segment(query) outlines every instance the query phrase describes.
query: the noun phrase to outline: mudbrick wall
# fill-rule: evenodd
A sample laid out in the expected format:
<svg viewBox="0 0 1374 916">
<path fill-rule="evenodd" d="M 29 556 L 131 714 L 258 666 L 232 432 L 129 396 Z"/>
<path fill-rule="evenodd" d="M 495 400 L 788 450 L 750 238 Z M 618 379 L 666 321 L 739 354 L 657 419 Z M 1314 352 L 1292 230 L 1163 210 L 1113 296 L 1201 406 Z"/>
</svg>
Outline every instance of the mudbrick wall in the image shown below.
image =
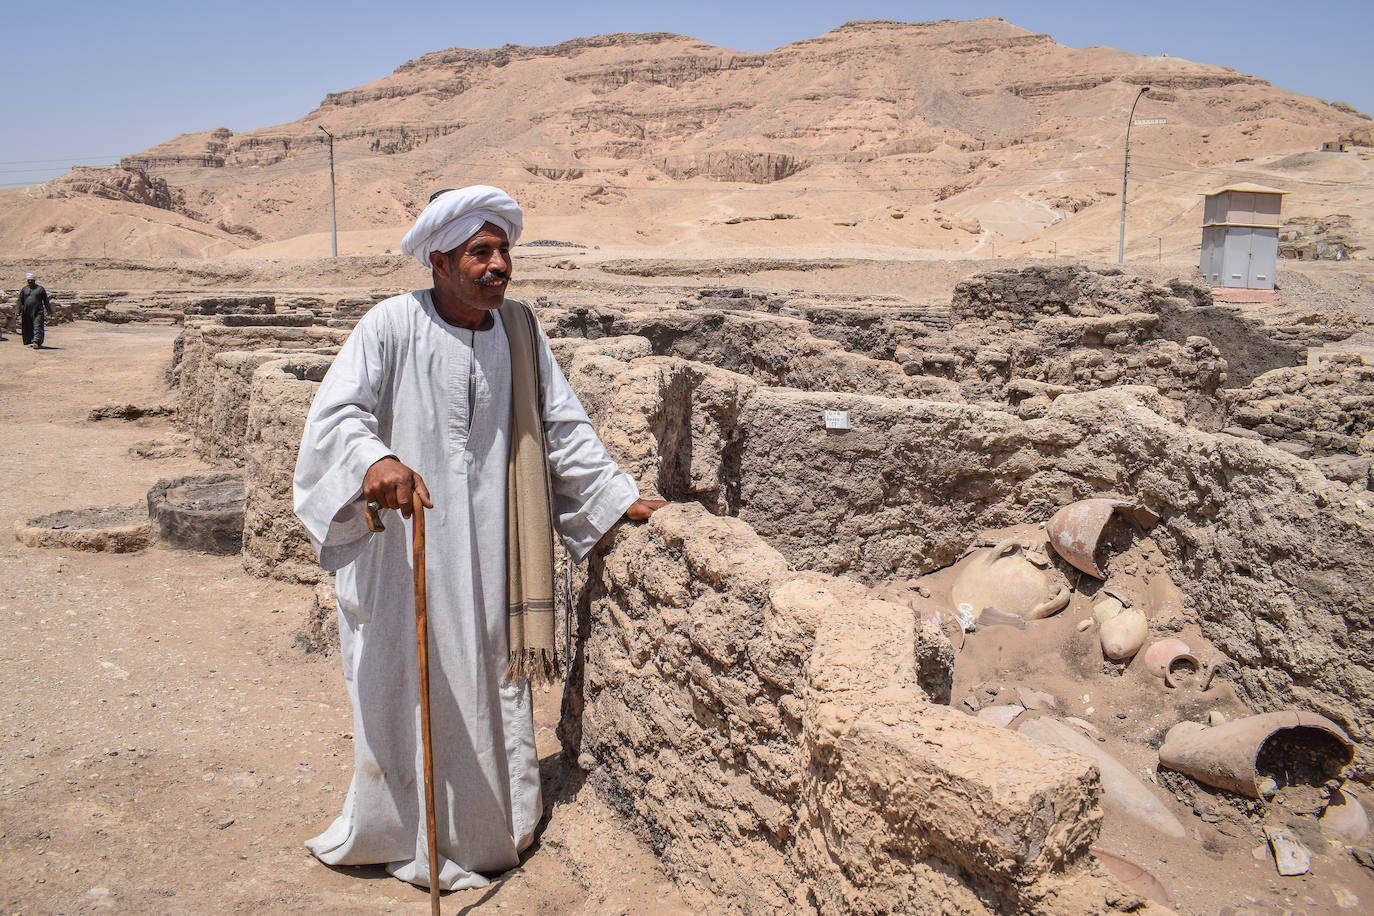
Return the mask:
<svg viewBox="0 0 1374 916">
<path fill-rule="evenodd" d="M 578 661 L 564 695 L 564 749 L 592 770 L 591 777 L 648 835 L 687 894 L 712 912 L 767 913 L 818 909 L 824 912 L 1095 913 L 1142 903 L 1093 871 L 1087 852 L 1101 825 L 1096 773 L 1087 762 L 962 715 L 947 706 L 954 653 L 941 633 L 917 625 L 909 608 L 871 599 L 856 582 L 795 570 L 740 520 L 711 516 L 699 505 L 664 508 L 648 526 L 618 528 L 592 561 L 580 601 Z"/>
<path fill-rule="evenodd" d="M 552 335 L 577 337 L 636 336 L 647 339 L 654 354 L 675 356 L 739 372 L 763 383 L 807 390 L 849 390 L 898 396 L 918 394 L 919 388 L 895 363 L 852 352 L 841 343 L 813 336 L 809 322 L 798 318 L 703 309 L 625 313 L 609 309 L 565 311 L 550 308 L 540 315 Z"/>
<path fill-rule="evenodd" d="M 304 327 L 256 326 L 228 326 L 206 322 L 189 322 L 175 349 L 172 374 L 178 385 L 178 419 L 191 435 L 194 449 L 206 459 L 242 462 L 242 434 L 238 416 L 246 411 L 247 378 L 261 361 L 247 352 L 276 350 L 281 352 L 310 351 L 336 352 L 349 333 L 344 329 Z M 218 359 L 219 355 L 231 351 L 246 353 L 239 358 Z M 217 435 L 238 435 L 237 440 L 218 440 Z"/>
<path fill-rule="evenodd" d="M 1374 779 L 1374 643 L 1369 615 L 1374 603 L 1374 509 L 1368 495 L 1323 477 L 1312 464 L 1250 439 L 1186 428 L 1161 415 L 1168 402 L 1151 388 L 1123 387 L 1060 396 L 1041 417 L 1025 420 L 1005 412 L 967 405 L 766 388 L 741 375 L 674 359 L 648 357 L 621 364 L 592 341 L 569 355 L 568 374 L 612 450 L 646 488 L 741 519 L 798 568 L 875 580 L 939 569 L 955 560 L 977 531 L 1048 519 L 1057 508 L 1077 499 L 1108 494 L 1142 501 L 1162 517 L 1153 534 L 1205 635 L 1234 662 L 1235 689 L 1254 709 L 1309 708 L 1336 720 L 1360 743 L 1358 766 L 1362 779 Z M 848 410 L 851 430 L 826 430 L 822 420 L 824 410 Z"/>
<path fill-rule="evenodd" d="M 1360 356 L 1352 355 L 1324 359 L 1316 365 L 1276 369 L 1259 376 L 1245 388 L 1222 391 L 1227 418 L 1234 434 L 1253 437 L 1300 457 L 1309 458 L 1328 478 L 1374 486 L 1371 470 L 1374 465 L 1374 366 L 1365 365 Z"/>
<path fill-rule="evenodd" d="M 1042 319 L 1052 317 L 1090 318 L 1137 313 L 1158 315 L 1158 337 L 1184 345 L 1190 337 L 1206 337 L 1228 360 L 1228 381 L 1232 386 L 1244 385 L 1263 372 L 1304 363 L 1307 348 L 1347 337 L 1356 329 L 1342 324 L 1302 323 L 1274 326 L 1243 313 L 1237 306 L 1215 303 L 1208 288 L 1180 278 L 1161 284 L 1142 277 L 1127 275 L 1117 268 L 1096 269 L 1069 265 L 994 271 L 968 279 L 957 286 L 950 305 L 956 324 L 983 323 L 990 329 L 1032 329 Z"/>
<path fill-rule="evenodd" d="M 333 359 L 331 355 L 301 353 L 262 364 L 253 374 L 247 422 L 243 554 L 244 566 L 253 574 L 306 583 L 319 583 L 326 579 L 303 526 L 294 514 L 293 478 L 296 459 L 310 404 Z"/>
<path fill-rule="evenodd" d="M 1217 390 L 1228 381 L 1228 362 L 1203 330 L 1224 334 L 1227 346 L 1251 360 L 1258 351 L 1264 365 L 1290 365 L 1301 360 L 1301 347 L 1272 342 L 1259 322 L 1245 322 L 1233 315 L 1206 317 L 1199 311 L 1209 292 L 1177 280 L 1171 287 L 1079 268 L 1063 267 L 994 272 L 963 282 L 956 290 L 952 308 L 822 306 L 813 302 L 747 294 L 740 290 L 705 290 L 673 311 L 625 312 L 609 309 L 544 310 L 551 335 L 587 337 L 634 335 L 646 338 L 656 355 L 675 356 L 738 372 L 764 384 L 813 391 L 843 391 L 1015 407 L 1022 417 L 1040 416 L 1059 394 L 1124 385 L 1149 385 L 1176 402 L 1175 415 L 1199 427 L 1215 430 L 1224 425 Z"/>
<path fill-rule="evenodd" d="M 196 418 L 197 422 L 191 428 L 193 449 L 210 462 L 227 462 L 241 467 L 247 458 L 244 448 L 247 437 L 249 406 L 253 378 L 257 369 L 266 363 L 306 352 L 329 356 L 337 353 L 337 347 L 326 347 L 311 351 L 274 347 L 255 350 L 227 350 L 215 354 L 213 360 L 213 376 L 210 380 L 211 394 L 208 410 Z"/>
</svg>

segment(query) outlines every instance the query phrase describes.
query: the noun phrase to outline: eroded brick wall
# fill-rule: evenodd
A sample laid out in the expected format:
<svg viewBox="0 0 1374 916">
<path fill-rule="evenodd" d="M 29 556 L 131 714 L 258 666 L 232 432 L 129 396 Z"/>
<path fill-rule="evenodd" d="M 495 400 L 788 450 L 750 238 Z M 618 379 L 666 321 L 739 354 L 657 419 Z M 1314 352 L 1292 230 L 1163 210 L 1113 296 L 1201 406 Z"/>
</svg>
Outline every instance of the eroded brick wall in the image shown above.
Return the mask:
<svg viewBox="0 0 1374 916">
<path fill-rule="evenodd" d="M 310 404 L 333 359 L 330 355 L 303 353 L 264 363 L 254 372 L 247 420 L 243 557 L 245 568 L 256 575 L 313 584 L 326 581 L 330 577 L 320 568 L 307 532 L 294 513 L 293 479 L 296 460 Z"/>
<path fill-rule="evenodd" d="M 1026 420 L 1005 412 L 965 405 L 765 388 L 742 376 L 679 360 L 652 357 L 619 364 L 590 343 L 574 354 L 567 369 L 612 450 L 645 488 L 740 518 L 798 568 L 875 580 L 933 570 L 954 561 L 978 531 L 1047 520 L 1059 507 L 1081 498 L 1109 495 L 1142 501 L 1162 517 L 1153 534 L 1206 637 L 1236 663 L 1233 675 L 1240 696 L 1258 711 L 1295 707 L 1314 710 L 1340 723 L 1359 744 L 1359 775 L 1374 780 L 1374 653 L 1370 612 L 1374 602 L 1374 511 L 1368 498 L 1322 476 L 1312 464 L 1252 440 L 1188 428 L 1166 418 L 1168 402 L 1153 389 L 1134 387 L 1061 395 L 1038 417 Z M 823 427 L 825 409 L 848 410 L 851 429 L 840 433 Z"/>
<path fill-rule="evenodd" d="M 595 760 L 590 777 L 647 835 L 676 879 L 706 912 L 766 913 L 818 909 L 823 912 L 1105 912 L 1109 884 L 1092 872 L 1087 852 L 1100 824 L 1096 773 L 1084 759 L 1034 747 L 1018 735 L 960 714 L 947 706 L 954 653 L 943 635 L 917 625 L 909 608 L 871 599 L 854 581 L 794 570 L 740 520 L 712 516 L 696 504 L 662 509 L 648 525 L 620 527 L 592 561 L 580 600 L 577 665 L 565 693 L 561 734 L 567 754 Z"/>
</svg>

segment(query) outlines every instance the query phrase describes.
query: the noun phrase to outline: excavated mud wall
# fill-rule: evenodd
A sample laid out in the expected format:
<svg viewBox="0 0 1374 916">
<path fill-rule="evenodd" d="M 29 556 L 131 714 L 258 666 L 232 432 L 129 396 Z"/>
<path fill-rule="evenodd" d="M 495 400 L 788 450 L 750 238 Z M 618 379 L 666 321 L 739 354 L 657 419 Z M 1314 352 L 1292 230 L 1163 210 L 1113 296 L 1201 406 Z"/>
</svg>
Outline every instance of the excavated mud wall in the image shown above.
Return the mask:
<svg viewBox="0 0 1374 916">
<path fill-rule="evenodd" d="M 652 353 L 692 360 L 742 373 L 764 384 L 810 390 L 849 390 L 896 396 L 911 395 L 919 389 L 897 364 L 850 351 L 841 343 L 813 336 L 809 322 L 796 318 L 735 313 L 705 309 L 629 314 L 609 310 L 583 311 L 548 310 L 540 315 L 551 335 L 576 337 L 635 336 L 648 340 Z"/>
<path fill-rule="evenodd" d="M 1369 608 L 1374 607 L 1374 519 L 1369 500 L 1325 478 L 1310 464 L 1252 440 L 1186 428 L 1160 415 L 1168 403 L 1153 388 L 1116 388 L 1061 396 L 1038 418 L 1023 420 L 1009 413 L 958 404 L 770 389 L 737 374 L 672 359 L 649 358 L 621 364 L 590 342 L 569 355 L 568 374 L 612 449 L 644 484 L 670 498 L 697 501 L 715 513 L 740 517 L 796 567 L 874 580 L 938 569 L 955 560 L 976 531 L 1045 520 L 1060 506 L 1088 496 L 1115 495 L 1142 501 L 1162 517 L 1154 535 L 1206 636 L 1233 661 L 1237 692 L 1256 709 L 1309 708 L 1340 722 L 1361 745 L 1358 762 L 1363 779 L 1373 778 L 1374 656 Z M 825 430 L 823 412 L 848 410 L 849 431 Z"/>
<path fill-rule="evenodd" d="M 267 362 L 254 371 L 247 420 L 243 557 L 246 569 L 257 575 L 313 584 L 324 581 L 328 575 L 320 568 L 306 531 L 294 514 L 293 478 L 297 454 L 310 404 L 334 357 L 307 353 Z"/>
<path fill-rule="evenodd" d="M 703 290 L 697 301 L 683 301 L 677 310 L 636 313 L 606 309 L 545 310 L 544 319 L 552 335 L 591 338 L 632 334 L 647 339 L 655 355 L 674 356 L 737 372 L 765 385 L 812 391 L 841 391 L 1015 408 L 1022 418 L 1039 417 L 1059 394 L 1125 385 L 1148 385 L 1177 403 L 1175 415 L 1200 428 L 1219 430 L 1224 422 L 1218 391 L 1230 378 L 1222 351 L 1203 335 L 1181 331 L 1215 325 L 1248 354 L 1256 348 L 1278 348 L 1271 361 L 1284 366 L 1300 360 L 1300 351 L 1273 344 L 1257 321 L 1244 326 L 1249 336 L 1222 322 L 1202 320 L 1196 312 L 1209 291 L 1176 280 L 1170 287 L 1081 268 L 1062 267 L 997 272 L 967 280 L 957 288 L 952 308 L 828 306 L 780 298 L 746 295 L 740 290 Z"/>
<path fill-rule="evenodd" d="M 219 432 L 239 429 L 238 414 L 245 409 L 240 397 L 246 390 L 245 378 L 255 357 L 245 357 L 243 362 L 228 361 L 217 364 L 219 354 L 229 351 L 336 351 L 347 337 L 347 330 L 327 328 L 263 326 L 225 326 L 213 323 L 191 323 L 179 338 L 172 373 L 179 386 L 178 419 L 191 435 L 195 450 L 209 460 L 230 459 L 240 453 L 242 440 L 220 442 L 216 438 Z M 220 411 L 227 411 L 234 416 L 220 416 Z"/>
<path fill-rule="evenodd" d="M 1117 892 L 1091 870 L 1087 853 L 1101 825 L 1096 773 L 1084 759 L 1031 745 L 1017 735 L 960 714 L 947 706 L 954 653 L 944 635 L 917 625 L 909 608 L 871 599 L 856 582 L 795 570 L 746 525 L 686 503 L 661 510 L 647 526 L 619 528 L 592 562 L 581 598 L 577 663 L 565 693 L 561 735 L 566 751 L 592 766 L 591 777 L 646 833 L 688 895 L 713 912 L 761 913 L 819 909 L 824 912 L 1099 913 Z"/>
<path fill-rule="evenodd" d="M 247 459 L 244 448 L 247 435 L 249 406 L 253 376 L 258 368 L 268 362 L 308 352 L 331 356 L 337 353 L 337 347 L 325 347 L 314 350 L 306 350 L 272 347 L 259 350 L 227 350 L 215 354 L 213 360 L 213 377 L 209 380 L 211 396 L 208 412 L 197 417 L 198 422 L 192 427 L 192 448 L 210 462 L 227 462 L 241 467 Z"/>
<path fill-rule="evenodd" d="M 1374 486 L 1371 470 L 1374 465 L 1374 366 L 1365 365 L 1359 355 L 1324 359 L 1316 365 L 1272 370 L 1255 379 L 1248 387 L 1223 392 L 1227 417 L 1233 433 L 1251 436 L 1300 457 L 1309 458 L 1327 476 L 1347 483 Z"/>
<path fill-rule="evenodd" d="M 1273 327 L 1246 315 L 1236 306 L 1213 303 L 1210 288 L 1178 278 L 1161 285 L 1143 277 L 1125 275 L 1118 269 L 1092 269 L 1070 265 L 993 271 L 957 284 L 951 306 L 957 322 L 986 321 L 1028 330 L 1045 317 L 1092 318 L 1145 312 L 1159 317 L 1158 335 L 1181 345 L 1193 337 L 1206 337 L 1228 363 L 1229 384 L 1243 385 L 1264 372 L 1305 362 L 1306 349 L 1345 335 L 1317 325 Z"/>
</svg>

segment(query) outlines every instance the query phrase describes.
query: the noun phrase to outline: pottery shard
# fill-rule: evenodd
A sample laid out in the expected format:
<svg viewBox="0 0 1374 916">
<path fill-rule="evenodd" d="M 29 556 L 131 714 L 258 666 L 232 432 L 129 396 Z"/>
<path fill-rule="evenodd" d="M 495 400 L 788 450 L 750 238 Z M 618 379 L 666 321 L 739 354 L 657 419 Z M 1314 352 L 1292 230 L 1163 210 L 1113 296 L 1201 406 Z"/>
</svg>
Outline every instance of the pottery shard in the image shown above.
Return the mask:
<svg viewBox="0 0 1374 916">
<path fill-rule="evenodd" d="M 977 718 L 984 720 L 1000 727 L 1008 727 L 1018 716 L 1024 712 L 1024 708 L 1018 705 L 1010 704 L 1001 704 L 982 708 L 977 714 Z"/>
<path fill-rule="evenodd" d="M 1041 710 L 1054 708 L 1057 702 L 1054 696 L 1048 693 L 1021 686 L 1016 686 L 1015 691 L 1020 702 L 1027 710 Z"/>
<path fill-rule="evenodd" d="M 1297 876 L 1305 874 L 1310 870 L 1311 854 L 1294 835 L 1286 829 L 1268 826 L 1263 829 L 1273 853 L 1277 870 L 1281 876 Z"/>
<path fill-rule="evenodd" d="M 1024 735 L 1066 749 L 1092 760 L 1098 766 L 1103 790 L 1103 803 L 1169 836 L 1183 838 L 1187 833 L 1181 822 L 1123 765 L 1094 742 L 1063 723 L 1049 718 L 1040 718 L 1020 724 L 1016 729 Z"/>
<path fill-rule="evenodd" d="M 1097 847 L 1091 847 L 1091 853 L 1098 859 L 1111 875 L 1132 891 L 1170 909 L 1175 908 L 1175 902 L 1167 888 L 1153 873 L 1131 860 Z"/>
</svg>

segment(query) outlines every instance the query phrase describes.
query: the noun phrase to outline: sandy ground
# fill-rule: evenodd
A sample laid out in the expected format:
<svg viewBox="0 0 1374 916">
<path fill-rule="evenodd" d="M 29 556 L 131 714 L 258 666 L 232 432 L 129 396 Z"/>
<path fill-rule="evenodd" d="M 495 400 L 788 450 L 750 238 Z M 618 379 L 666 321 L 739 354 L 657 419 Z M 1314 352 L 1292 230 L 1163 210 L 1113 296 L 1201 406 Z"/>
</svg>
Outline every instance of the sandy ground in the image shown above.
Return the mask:
<svg viewBox="0 0 1374 916">
<path fill-rule="evenodd" d="M 294 643 L 311 601 L 308 588 L 249 577 L 237 560 L 157 548 L 125 555 L 28 548 L 8 536 L 0 539 L 0 661 L 6 701 L 0 714 L 0 910 L 6 913 L 428 913 L 427 892 L 390 878 L 380 868 L 327 868 L 308 855 L 301 844 L 338 815 L 351 773 L 351 716 L 336 659 L 306 654 Z M 205 467 L 187 458 L 148 460 L 129 456 L 133 443 L 176 435 L 167 419 L 89 422 L 88 410 L 111 402 L 160 403 L 172 400 L 161 377 L 177 328 L 78 323 L 54 327 L 42 352 L 20 347 L 16 335 L 0 345 L 0 422 L 6 432 L 0 474 L 8 484 L 0 505 L 3 526 L 64 508 L 139 504 L 154 481 Z M 443 912 L 560 913 L 687 913 L 671 882 L 658 871 L 652 853 L 622 826 L 576 771 L 563 768 L 554 734 L 558 695 L 546 694 L 535 706 L 549 819 L 522 866 L 485 889 L 446 894 Z"/>
</svg>

